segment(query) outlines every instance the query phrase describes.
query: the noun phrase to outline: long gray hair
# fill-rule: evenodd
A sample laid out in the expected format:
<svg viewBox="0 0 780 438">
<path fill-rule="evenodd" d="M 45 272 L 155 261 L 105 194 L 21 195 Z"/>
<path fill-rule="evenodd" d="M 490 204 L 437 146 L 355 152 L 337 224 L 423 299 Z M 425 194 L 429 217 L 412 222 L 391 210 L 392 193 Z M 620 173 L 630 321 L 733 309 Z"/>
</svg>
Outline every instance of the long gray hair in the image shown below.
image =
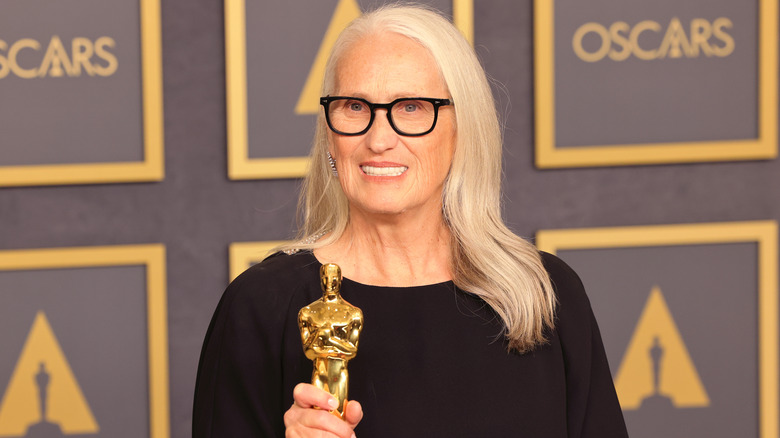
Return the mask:
<svg viewBox="0 0 780 438">
<path fill-rule="evenodd" d="M 415 40 L 431 53 L 455 103 L 457 141 L 450 171 L 443 190 L 443 214 L 452 236 L 451 263 L 454 283 L 461 289 L 479 296 L 491 306 L 503 322 L 509 349 L 525 353 L 545 341 L 544 328 L 553 327 L 556 302 L 552 286 L 537 249 L 530 243 L 511 232 L 502 221 L 500 204 L 502 149 L 502 139 L 494 101 L 486 76 L 472 48 L 453 25 L 438 13 L 423 6 L 391 5 L 367 13 L 352 22 L 340 35 L 327 62 L 322 95 L 333 94 L 336 66 L 343 53 L 356 41 L 369 35 L 386 32 L 396 33 Z M 300 201 L 303 223 L 296 243 L 288 245 L 283 249 L 313 249 L 331 244 L 341 236 L 348 224 L 349 205 L 337 178 L 333 176 L 327 159 L 328 135 L 324 114 L 318 116 L 309 172 L 305 179 Z M 322 240 L 314 238 L 329 232 Z"/>
</svg>

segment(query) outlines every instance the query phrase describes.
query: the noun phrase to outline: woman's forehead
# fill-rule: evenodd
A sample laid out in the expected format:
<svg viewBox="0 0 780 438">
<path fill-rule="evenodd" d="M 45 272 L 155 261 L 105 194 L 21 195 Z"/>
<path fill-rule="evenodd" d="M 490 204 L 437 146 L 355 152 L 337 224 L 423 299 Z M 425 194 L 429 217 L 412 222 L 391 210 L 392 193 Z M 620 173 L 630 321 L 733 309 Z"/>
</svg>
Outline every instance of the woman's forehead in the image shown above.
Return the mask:
<svg viewBox="0 0 780 438">
<path fill-rule="evenodd" d="M 393 96 L 400 97 L 413 95 L 420 96 L 436 92 L 436 97 L 447 97 L 440 94 L 447 91 L 437 65 L 431 53 L 417 41 L 398 34 L 386 32 L 364 37 L 350 45 L 342 54 L 336 66 L 335 90 L 338 94 L 351 93 L 350 95 L 366 94 L 381 94 L 384 99 Z M 369 97 L 363 95 L 357 97 Z"/>
</svg>

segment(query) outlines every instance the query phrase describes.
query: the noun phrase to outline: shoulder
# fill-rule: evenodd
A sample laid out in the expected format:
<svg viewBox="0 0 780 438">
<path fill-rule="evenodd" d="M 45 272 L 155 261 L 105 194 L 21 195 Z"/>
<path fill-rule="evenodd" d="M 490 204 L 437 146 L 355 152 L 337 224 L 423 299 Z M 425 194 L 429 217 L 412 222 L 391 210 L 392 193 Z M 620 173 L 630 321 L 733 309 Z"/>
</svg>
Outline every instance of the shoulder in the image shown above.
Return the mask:
<svg viewBox="0 0 780 438">
<path fill-rule="evenodd" d="M 235 308 L 237 303 L 239 308 L 262 306 L 268 311 L 274 308 L 285 307 L 297 297 L 305 300 L 312 288 L 318 284 L 318 277 L 319 264 L 314 256 L 309 252 L 301 252 L 291 255 L 280 253 L 273 254 L 261 262 L 249 268 L 232 281 L 225 291 L 219 307 Z"/>
<path fill-rule="evenodd" d="M 295 318 L 298 310 L 317 296 L 319 288 L 319 278 L 315 273 L 319 268 L 313 255 L 302 252 L 294 255 L 276 254 L 249 268 L 230 283 L 224 292 L 213 315 L 204 343 L 204 351 L 211 349 L 220 350 L 224 339 L 234 340 L 240 339 L 244 342 L 260 344 L 259 338 L 265 339 L 264 344 L 277 345 L 283 340 L 281 334 L 291 319 Z"/>
<path fill-rule="evenodd" d="M 236 278 L 236 281 L 242 282 L 263 279 L 269 280 L 274 279 L 281 281 L 290 282 L 301 277 L 301 270 L 319 270 L 319 263 L 310 251 L 301 251 L 293 254 L 286 254 L 282 252 L 278 252 L 271 255 L 261 262 L 250 267 Z"/>
<path fill-rule="evenodd" d="M 310 252 L 302 251 L 290 255 L 280 252 L 271 255 L 261 262 L 250 267 L 237 277 L 231 284 L 239 287 L 248 284 L 272 285 L 281 284 L 289 286 L 300 283 L 307 278 L 302 272 L 314 271 L 318 271 L 319 267 L 319 263 L 315 257 Z"/>
<path fill-rule="evenodd" d="M 562 260 L 556 256 L 542 251 L 541 255 L 544 266 L 548 273 L 559 300 L 566 299 L 571 299 L 577 301 L 587 300 L 584 287 L 580 278 L 572 268 Z"/>
<path fill-rule="evenodd" d="M 556 325 L 569 325 L 573 323 L 579 325 L 588 325 L 592 314 L 591 305 L 582 282 L 580 278 L 572 268 L 557 256 L 545 252 L 541 253 L 543 263 L 549 275 L 558 301 Z"/>
</svg>

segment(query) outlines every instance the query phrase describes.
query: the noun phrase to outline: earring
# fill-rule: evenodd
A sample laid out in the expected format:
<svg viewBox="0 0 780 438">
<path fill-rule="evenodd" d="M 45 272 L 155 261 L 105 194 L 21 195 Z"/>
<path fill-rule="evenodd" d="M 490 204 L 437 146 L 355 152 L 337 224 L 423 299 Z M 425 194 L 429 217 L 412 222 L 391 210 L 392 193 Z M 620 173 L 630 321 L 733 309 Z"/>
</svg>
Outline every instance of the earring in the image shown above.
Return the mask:
<svg viewBox="0 0 780 438">
<path fill-rule="evenodd" d="M 332 174 L 336 177 L 338 177 L 338 172 L 336 166 L 336 161 L 332 156 L 330 152 L 328 150 L 327 155 L 327 156 L 332 172 Z"/>
</svg>

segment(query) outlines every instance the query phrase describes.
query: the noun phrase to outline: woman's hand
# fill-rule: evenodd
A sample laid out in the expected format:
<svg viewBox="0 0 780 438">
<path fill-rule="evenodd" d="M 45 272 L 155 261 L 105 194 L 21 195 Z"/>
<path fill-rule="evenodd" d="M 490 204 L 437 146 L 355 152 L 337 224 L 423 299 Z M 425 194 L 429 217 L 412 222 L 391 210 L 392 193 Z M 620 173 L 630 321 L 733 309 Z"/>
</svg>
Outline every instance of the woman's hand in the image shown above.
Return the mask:
<svg viewBox="0 0 780 438">
<path fill-rule="evenodd" d="M 332 395 L 325 391 L 310 384 L 300 383 L 293 390 L 294 403 L 284 416 L 287 438 L 305 438 L 309 437 L 326 438 L 350 438 L 355 436 L 353 430 L 363 417 L 361 405 L 355 401 L 350 401 L 345 405 L 344 421 L 329 411 L 337 407 L 338 403 Z"/>
</svg>

